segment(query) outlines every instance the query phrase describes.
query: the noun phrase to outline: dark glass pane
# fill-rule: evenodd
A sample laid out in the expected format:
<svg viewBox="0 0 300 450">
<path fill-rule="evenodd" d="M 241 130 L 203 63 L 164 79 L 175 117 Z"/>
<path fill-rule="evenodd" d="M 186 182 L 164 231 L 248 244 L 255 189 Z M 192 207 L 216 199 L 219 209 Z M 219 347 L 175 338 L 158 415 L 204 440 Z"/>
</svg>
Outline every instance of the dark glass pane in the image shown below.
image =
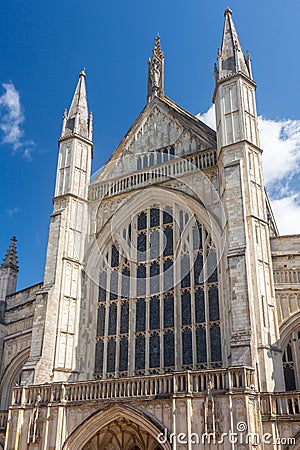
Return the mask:
<svg viewBox="0 0 300 450">
<path fill-rule="evenodd" d="M 103 287 L 99 286 L 99 302 L 105 302 L 106 298 L 106 291 Z"/>
<path fill-rule="evenodd" d="M 166 328 L 173 327 L 174 325 L 174 295 L 173 293 L 169 293 L 165 295 L 164 300 L 164 327 Z"/>
<path fill-rule="evenodd" d="M 174 288 L 174 282 L 173 265 L 173 261 L 169 259 L 164 261 L 164 267 L 163 265 L 164 273 L 164 278 L 163 276 L 164 282 L 164 290 L 169 290 Z"/>
<path fill-rule="evenodd" d="M 190 292 L 186 291 L 181 293 L 181 305 L 182 321 L 182 325 L 186 325 L 191 324 L 191 296 Z"/>
<path fill-rule="evenodd" d="M 190 287 L 190 261 L 188 256 L 186 254 L 181 260 L 181 287 Z"/>
<path fill-rule="evenodd" d="M 203 257 L 201 254 L 197 254 L 197 256 L 194 262 L 194 279 L 195 285 L 203 284 L 204 283 L 203 268 Z"/>
<path fill-rule="evenodd" d="M 160 328 L 160 301 L 158 297 L 152 297 L 150 300 L 150 328 L 151 330 Z"/>
<path fill-rule="evenodd" d="M 293 361 L 293 358 L 291 345 L 290 342 L 287 346 L 286 353 L 287 353 L 287 357 L 289 362 Z"/>
<path fill-rule="evenodd" d="M 145 337 L 141 335 L 140 335 L 136 337 L 135 348 L 135 368 L 136 370 L 140 370 L 145 368 Z"/>
<path fill-rule="evenodd" d="M 153 368 L 160 367 L 160 339 L 159 335 L 155 334 L 152 334 L 150 338 L 150 360 L 149 364 L 150 368 Z"/>
<path fill-rule="evenodd" d="M 104 302 L 106 299 L 106 289 L 107 277 L 105 272 L 104 272 L 100 274 L 99 283 L 99 300 L 100 302 Z"/>
<path fill-rule="evenodd" d="M 138 299 L 136 303 L 136 331 L 145 331 L 146 321 L 146 304 L 144 299 Z"/>
<path fill-rule="evenodd" d="M 205 308 L 204 291 L 200 289 L 198 289 L 195 293 L 195 315 L 196 323 L 200 323 L 205 322 Z"/>
<path fill-rule="evenodd" d="M 117 314 L 117 305 L 115 304 L 111 304 L 109 307 L 109 315 L 108 334 L 111 335 L 115 335 L 116 333 Z"/>
<path fill-rule="evenodd" d="M 155 293 L 159 291 L 159 278 L 160 268 L 158 262 L 153 262 L 150 267 L 150 277 L 153 279 L 150 279 L 150 291 L 151 293 Z"/>
<path fill-rule="evenodd" d="M 143 165 L 142 163 L 143 168 L 147 168 L 148 166 L 148 159 L 147 155 L 145 157 L 144 155 L 143 161 Z"/>
<path fill-rule="evenodd" d="M 200 327 L 196 329 L 196 333 L 197 353 L 197 362 L 200 363 L 206 363 L 207 361 L 207 356 L 206 337 L 206 329 L 201 327 Z"/>
<path fill-rule="evenodd" d="M 123 298 L 126 298 L 130 296 L 130 270 L 128 267 L 124 267 L 122 271 L 122 290 L 121 294 Z"/>
<path fill-rule="evenodd" d="M 161 152 L 157 152 L 157 162 L 159 165 L 162 161 L 162 156 Z"/>
<path fill-rule="evenodd" d="M 95 373 L 102 373 L 103 369 L 103 356 L 104 344 L 102 340 L 100 340 L 96 343 L 95 360 Z"/>
<path fill-rule="evenodd" d="M 150 211 L 150 227 L 154 227 L 159 226 L 159 209 L 157 208 L 151 208 Z"/>
<path fill-rule="evenodd" d="M 115 270 L 114 269 L 111 273 L 110 284 L 110 300 L 112 300 L 117 299 L 118 295 L 118 272 Z"/>
<path fill-rule="evenodd" d="M 150 234 L 150 259 L 152 260 L 158 258 L 160 255 L 159 235 L 159 234 L 158 230 L 153 230 Z"/>
<path fill-rule="evenodd" d="M 138 217 L 138 230 L 143 230 L 147 228 L 147 217 L 145 212 L 142 212 Z"/>
<path fill-rule="evenodd" d="M 149 159 L 149 165 L 152 166 L 154 165 L 154 153 L 151 153 Z"/>
<path fill-rule="evenodd" d="M 173 221 L 172 212 L 172 208 L 170 208 L 166 207 L 166 208 L 163 212 L 163 223 L 166 224 L 171 223 Z"/>
<path fill-rule="evenodd" d="M 119 371 L 127 371 L 128 367 L 128 339 L 124 337 L 122 337 L 120 341 L 120 348 L 119 367 Z"/>
<path fill-rule="evenodd" d="M 119 264 L 119 253 L 117 248 L 114 244 L 112 247 L 111 254 L 111 266 L 114 267 L 118 266 Z"/>
<path fill-rule="evenodd" d="M 139 265 L 137 269 L 137 294 L 138 296 L 145 295 L 146 291 L 146 279 L 145 281 L 146 275 L 146 267 L 142 265 Z"/>
<path fill-rule="evenodd" d="M 208 283 L 217 282 L 218 278 L 217 271 L 217 261 L 216 254 L 215 252 L 211 250 L 207 258 L 207 262 L 208 278 Z"/>
<path fill-rule="evenodd" d="M 192 364 L 193 359 L 192 358 L 192 335 L 191 330 L 185 329 L 182 333 L 182 351 L 183 365 L 188 365 Z"/>
<path fill-rule="evenodd" d="M 174 335 L 173 331 L 169 330 L 164 334 L 164 367 L 170 367 L 175 366 L 175 356 L 174 339 Z"/>
<path fill-rule="evenodd" d="M 175 151 L 174 147 L 171 147 L 169 150 L 170 155 L 175 155 Z"/>
<path fill-rule="evenodd" d="M 203 247 L 202 240 L 202 229 L 201 225 L 197 222 L 197 226 L 193 227 L 193 249 L 196 250 L 197 250 Z"/>
<path fill-rule="evenodd" d="M 169 227 L 168 227 L 164 229 L 165 239 L 165 246 L 163 254 L 163 256 L 168 256 L 173 255 L 173 228 Z"/>
<path fill-rule="evenodd" d="M 138 235 L 137 240 L 137 248 L 138 252 L 146 252 L 146 234 L 142 233 Z M 145 260 L 144 256 L 143 254 L 139 260 Z"/>
<path fill-rule="evenodd" d="M 129 224 L 128 229 L 128 240 L 129 242 L 127 243 L 131 243 L 132 239 L 131 233 L 132 229 L 131 224 Z"/>
<path fill-rule="evenodd" d="M 140 170 L 142 167 L 141 159 L 139 156 L 137 159 L 137 170 Z"/>
<path fill-rule="evenodd" d="M 115 364 L 116 344 L 115 340 L 110 340 L 108 341 L 107 350 L 107 372 L 114 372 L 115 370 Z"/>
<path fill-rule="evenodd" d="M 213 324 L 210 329 L 211 350 L 211 361 L 214 362 L 219 362 L 222 360 L 221 351 L 221 342 L 220 329 L 218 325 L 217 324 Z"/>
<path fill-rule="evenodd" d="M 121 303 L 121 316 L 120 321 L 121 319 L 120 329 L 120 333 L 123 334 L 128 333 L 129 327 L 129 303 L 128 301 Z"/>
<path fill-rule="evenodd" d="M 104 336 L 105 324 L 105 307 L 104 305 L 100 305 L 98 309 L 98 313 L 97 330 L 97 335 L 100 336 Z"/>
<path fill-rule="evenodd" d="M 219 310 L 219 305 L 218 288 L 216 287 L 212 287 L 214 288 L 209 289 L 208 293 L 209 299 L 209 320 L 211 321 L 215 321 L 220 319 Z"/>
<path fill-rule="evenodd" d="M 286 389 L 287 391 L 296 390 L 295 376 L 293 367 L 292 367 L 288 365 L 284 367 L 284 373 L 285 383 Z"/>
</svg>

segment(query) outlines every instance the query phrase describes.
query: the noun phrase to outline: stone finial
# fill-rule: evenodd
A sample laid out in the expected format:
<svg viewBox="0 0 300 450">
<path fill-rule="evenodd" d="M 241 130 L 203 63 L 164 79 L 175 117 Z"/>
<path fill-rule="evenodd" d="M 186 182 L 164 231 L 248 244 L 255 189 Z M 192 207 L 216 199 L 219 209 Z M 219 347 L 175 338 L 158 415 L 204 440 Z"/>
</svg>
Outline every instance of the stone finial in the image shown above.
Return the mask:
<svg viewBox="0 0 300 450">
<path fill-rule="evenodd" d="M 18 272 L 19 269 L 17 255 L 16 244 L 17 240 L 15 236 L 14 236 L 12 237 L 11 238 L 11 242 L 8 250 L 1 266 L 1 268 L 10 268 Z"/>
<path fill-rule="evenodd" d="M 227 14 L 232 15 L 232 10 L 228 7 L 227 7 L 224 12 L 224 16 L 229 15 Z"/>
<path fill-rule="evenodd" d="M 155 39 L 155 43 L 152 51 L 152 55 L 151 60 L 149 57 L 148 64 L 148 102 L 155 96 L 163 97 L 164 93 L 164 54 L 162 50 L 161 51 L 160 37 L 158 34 Z"/>
</svg>

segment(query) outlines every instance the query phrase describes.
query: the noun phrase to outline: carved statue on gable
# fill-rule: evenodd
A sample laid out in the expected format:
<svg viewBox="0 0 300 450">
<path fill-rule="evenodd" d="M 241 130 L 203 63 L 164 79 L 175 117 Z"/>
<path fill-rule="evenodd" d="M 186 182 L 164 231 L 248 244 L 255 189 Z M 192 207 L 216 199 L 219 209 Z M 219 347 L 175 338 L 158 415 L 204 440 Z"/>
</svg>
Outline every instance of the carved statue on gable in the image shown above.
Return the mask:
<svg viewBox="0 0 300 450">
<path fill-rule="evenodd" d="M 155 39 L 155 43 L 154 47 L 152 51 L 152 58 L 148 62 L 148 101 L 150 101 L 154 96 L 158 96 L 162 97 L 164 94 L 164 54 L 161 49 L 160 44 L 160 38 L 158 35 Z"/>
</svg>

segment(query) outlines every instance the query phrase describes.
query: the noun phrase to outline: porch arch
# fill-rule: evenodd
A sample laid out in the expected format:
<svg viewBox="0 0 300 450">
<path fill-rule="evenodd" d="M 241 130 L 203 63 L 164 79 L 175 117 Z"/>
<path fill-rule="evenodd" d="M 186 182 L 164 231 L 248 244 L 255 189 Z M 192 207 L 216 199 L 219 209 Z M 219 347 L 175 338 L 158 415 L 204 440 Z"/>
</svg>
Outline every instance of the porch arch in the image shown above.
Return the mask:
<svg viewBox="0 0 300 450">
<path fill-rule="evenodd" d="M 2 374 L 2 378 L 0 386 L 0 410 L 7 410 L 10 405 L 12 396 L 12 392 L 14 387 L 18 381 L 20 377 L 22 369 L 29 357 L 30 349 L 26 348 L 15 356 L 5 369 L 4 373 Z"/>
<path fill-rule="evenodd" d="M 108 405 L 98 410 L 86 419 L 72 432 L 63 445 L 62 450 L 71 450 L 75 448 L 79 450 L 83 450 L 88 443 L 92 449 L 94 444 L 90 444 L 91 440 L 103 429 L 112 424 L 121 420 L 127 421 L 139 427 L 145 432 L 149 434 L 157 443 L 153 448 L 153 450 L 172 450 L 169 442 L 163 444 L 158 442 L 157 438 L 161 433 L 169 435 L 168 430 L 166 433 L 166 428 L 155 418 L 140 408 L 126 405 L 119 404 L 114 406 Z M 120 450 L 127 450 L 127 448 L 120 447 Z M 134 450 L 133 446 L 130 450 Z M 141 449 L 137 446 L 139 450 Z"/>
</svg>

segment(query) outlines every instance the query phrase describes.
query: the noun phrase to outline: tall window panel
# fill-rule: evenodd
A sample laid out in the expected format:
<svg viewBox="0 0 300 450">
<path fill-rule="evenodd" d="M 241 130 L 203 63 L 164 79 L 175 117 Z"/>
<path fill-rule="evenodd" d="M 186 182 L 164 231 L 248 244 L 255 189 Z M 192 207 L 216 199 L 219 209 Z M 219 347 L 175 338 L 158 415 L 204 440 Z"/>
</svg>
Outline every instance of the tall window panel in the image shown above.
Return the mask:
<svg viewBox="0 0 300 450">
<path fill-rule="evenodd" d="M 99 273 L 99 279 L 96 344 L 95 351 L 95 377 L 104 378 L 140 375 L 170 372 L 178 370 L 190 370 L 222 367 L 221 324 L 218 278 L 217 255 L 210 233 L 201 222 L 188 211 L 176 204 L 166 205 L 157 203 L 135 215 L 125 228 L 119 230 L 120 236 L 126 237 L 126 245 L 122 246 L 122 239 L 117 239 L 107 247 L 107 253 L 103 259 Z"/>
</svg>

